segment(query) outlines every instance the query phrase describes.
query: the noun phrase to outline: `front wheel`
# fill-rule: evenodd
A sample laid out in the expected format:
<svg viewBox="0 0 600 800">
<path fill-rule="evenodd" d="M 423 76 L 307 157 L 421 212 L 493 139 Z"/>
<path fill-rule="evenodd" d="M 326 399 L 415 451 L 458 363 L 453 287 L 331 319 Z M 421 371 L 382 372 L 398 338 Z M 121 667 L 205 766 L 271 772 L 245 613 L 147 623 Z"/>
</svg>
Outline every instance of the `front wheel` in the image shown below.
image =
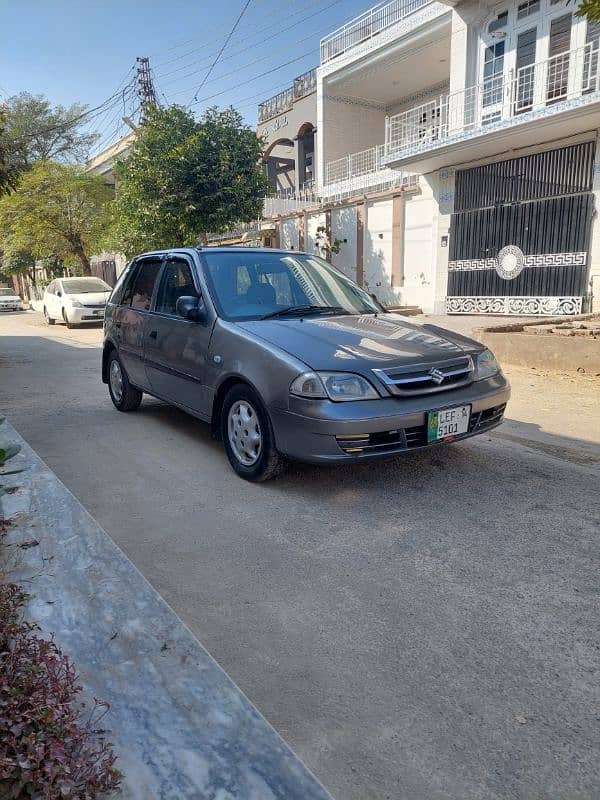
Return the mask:
<svg viewBox="0 0 600 800">
<path fill-rule="evenodd" d="M 45 319 L 48 325 L 53 325 L 55 324 L 55 320 L 49 316 L 48 312 L 46 307 L 44 307 L 44 313 Z"/>
<path fill-rule="evenodd" d="M 142 392 L 130 384 L 126 373 L 122 366 L 117 353 L 113 351 L 109 357 L 108 370 L 108 383 L 110 396 L 114 405 L 119 411 L 126 412 L 136 410 L 140 405 L 142 398 Z"/>
<path fill-rule="evenodd" d="M 281 472 L 285 465 L 285 460 L 276 449 L 272 427 L 268 414 L 260 398 L 250 387 L 240 384 L 232 388 L 225 397 L 221 418 L 221 432 L 227 455 L 232 468 L 240 477 L 253 482 L 261 482 L 273 478 Z"/>
<path fill-rule="evenodd" d="M 67 328 L 67 329 L 71 330 L 75 327 L 69 320 L 65 310 L 64 308 L 62 312 L 63 319 Z"/>
</svg>

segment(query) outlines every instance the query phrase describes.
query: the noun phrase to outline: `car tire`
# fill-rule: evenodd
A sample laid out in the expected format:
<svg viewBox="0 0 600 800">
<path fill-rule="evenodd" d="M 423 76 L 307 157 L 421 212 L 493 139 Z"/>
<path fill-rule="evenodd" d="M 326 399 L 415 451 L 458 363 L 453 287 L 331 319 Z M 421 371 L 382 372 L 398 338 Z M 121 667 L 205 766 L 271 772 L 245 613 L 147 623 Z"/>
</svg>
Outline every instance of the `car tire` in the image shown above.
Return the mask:
<svg viewBox="0 0 600 800">
<path fill-rule="evenodd" d="M 64 308 L 63 308 L 62 312 L 62 316 L 66 326 L 70 331 L 72 329 L 76 326 L 68 320 L 68 317 Z"/>
<path fill-rule="evenodd" d="M 286 463 L 284 457 L 277 451 L 271 422 L 267 411 L 258 394 L 250 387 L 244 384 L 237 384 L 229 390 L 224 400 L 221 415 L 221 433 L 227 456 L 233 469 L 241 478 L 253 482 L 262 482 L 272 479 L 282 472 Z M 248 435 L 255 446 L 251 448 Z"/>
<path fill-rule="evenodd" d="M 44 307 L 43 311 L 45 318 L 46 321 L 48 325 L 54 325 L 55 323 L 55 319 L 51 318 L 49 315 L 46 307 Z"/>
<path fill-rule="evenodd" d="M 108 385 L 110 397 L 116 409 L 122 412 L 128 412 L 136 410 L 140 405 L 143 393 L 138 389 L 130 384 L 128 377 L 121 363 L 116 351 L 112 351 L 109 357 L 108 364 Z"/>
</svg>

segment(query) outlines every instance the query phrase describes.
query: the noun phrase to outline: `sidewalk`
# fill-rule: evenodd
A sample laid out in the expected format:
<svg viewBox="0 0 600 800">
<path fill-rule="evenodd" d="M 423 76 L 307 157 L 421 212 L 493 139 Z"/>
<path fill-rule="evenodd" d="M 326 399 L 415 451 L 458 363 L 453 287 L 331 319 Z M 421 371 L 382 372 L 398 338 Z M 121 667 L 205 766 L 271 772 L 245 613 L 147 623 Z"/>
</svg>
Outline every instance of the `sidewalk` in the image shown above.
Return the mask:
<svg viewBox="0 0 600 800">
<path fill-rule="evenodd" d="M 11 469 L 26 469 L 14 479 L 20 490 L 1 498 L 1 512 L 14 521 L 8 542 L 38 542 L 20 550 L 20 563 L 10 577 L 25 586 L 31 596 L 26 618 L 37 623 L 45 634 L 53 633 L 57 643 L 75 663 L 87 698 L 100 698 L 111 703 L 110 713 L 105 719 L 124 779 L 120 797 L 130 800 L 303 800 L 332 800 L 331 797 L 110 538 L 10 425 L 3 423 L 3 438 L 23 448 L 11 461 Z M 165 530 L 165 548 L 170 534 Z"/>
</svg>

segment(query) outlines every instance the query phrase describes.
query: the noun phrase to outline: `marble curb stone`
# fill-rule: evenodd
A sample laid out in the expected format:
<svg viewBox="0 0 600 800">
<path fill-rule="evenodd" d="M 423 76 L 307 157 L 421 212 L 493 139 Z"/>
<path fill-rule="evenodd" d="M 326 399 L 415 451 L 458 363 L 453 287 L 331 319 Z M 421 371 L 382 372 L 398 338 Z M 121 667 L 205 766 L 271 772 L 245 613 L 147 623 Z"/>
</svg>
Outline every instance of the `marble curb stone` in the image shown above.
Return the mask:
<svg viewBox="0 0 600 800">
<path fill-rule="evenodd" d="M 86 696 L 107 700 L 112 706 L 106 720 L 124 777 L 120 797 L 132 800 L 330 800 L 333 799 L 100 526 L 8 423 L 2 424 L 2 439 L 22 445 L 21 453 L 10 460 L 10 468 L 26 470 L 2 481 L 21 488 L 0 498 L 3 514 L 15 523 L 10 535 L 12 543 L 40 542 L 19 551 L 19 562 L 13 576 L 32 594 L 27 615 L 56 640 L 76 664 Z"/>
</svg>

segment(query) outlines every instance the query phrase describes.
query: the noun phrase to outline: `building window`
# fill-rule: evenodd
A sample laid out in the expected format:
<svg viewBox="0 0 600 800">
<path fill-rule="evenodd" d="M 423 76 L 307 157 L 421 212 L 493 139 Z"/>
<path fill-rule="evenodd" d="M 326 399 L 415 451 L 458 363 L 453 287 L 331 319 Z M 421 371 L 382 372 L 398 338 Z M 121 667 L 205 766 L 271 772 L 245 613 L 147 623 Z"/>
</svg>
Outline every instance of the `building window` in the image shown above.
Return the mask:
<svg viewBox="0 0 600 800">
<path fill-rule="evenodd" d="M 540 11 L 540 0 L 527 0 L 517 6 L 517 19 L 519 20 L 536 13 Z"/>
<path fill-rule="evenodd" d="M 504 11 L 497 15 L 496 19 L 491 22 L 488 27 L 488 33 L 493 33 L 507 26 L 508 20 L 508 11 Z"/>
<path fill-rule="evenodd" d="M 505 45 L 505 41 L 500 41 L 487 47 L 484 56 L 484 69 L 483 106 L 486 107 L 497 105 L 502 102 L 503 86 L 503 78 Z"/>
</svg>

